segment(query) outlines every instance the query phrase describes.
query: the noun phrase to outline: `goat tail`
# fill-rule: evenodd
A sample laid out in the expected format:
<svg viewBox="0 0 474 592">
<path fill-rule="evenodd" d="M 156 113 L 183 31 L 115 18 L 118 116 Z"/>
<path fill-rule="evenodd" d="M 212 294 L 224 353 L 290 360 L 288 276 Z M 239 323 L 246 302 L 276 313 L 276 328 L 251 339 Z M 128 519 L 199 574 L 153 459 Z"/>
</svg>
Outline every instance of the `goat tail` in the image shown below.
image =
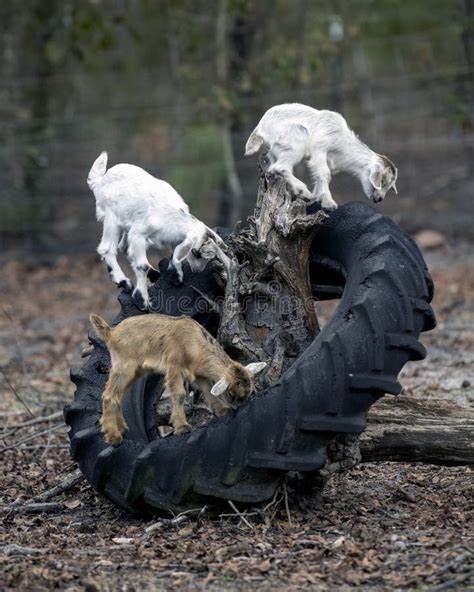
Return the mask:
<svg viewBox="0 0 474 592">
<path fill-rule="evenodd" d="M 261 147 L 264 142 L 264 138 L 258 132 L 258 127 L 253 130 L 253 131 L 250 135 L 246 143 L 245 150 L 245 156 L 253 155 L 259 151 Z"/>
<path fill-rule="evenodd" d="M 94 162 L 89 172 L 87 180 L 88 186 L 92 189 L 100 178 L 106 173 L 107 168 L 108 154 L 104 150 Z"/>
<path fill-rule="evenodd" d="M 103 318 L 98 315 L 94 314 L 90 314 L 89 318 L 95 332 L 99 338 L 106 342 L 107 342 L 110 336 L 111 328 L 108 324 Z"/>
</svg>

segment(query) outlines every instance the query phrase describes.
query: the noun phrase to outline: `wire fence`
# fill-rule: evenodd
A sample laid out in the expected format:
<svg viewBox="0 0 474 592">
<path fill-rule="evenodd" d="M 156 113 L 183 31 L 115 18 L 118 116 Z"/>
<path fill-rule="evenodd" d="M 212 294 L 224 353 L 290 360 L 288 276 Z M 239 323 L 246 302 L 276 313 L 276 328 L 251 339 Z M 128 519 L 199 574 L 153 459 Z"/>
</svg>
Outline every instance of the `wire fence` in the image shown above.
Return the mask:
<svg viewBox="0 0 474 592">
<path fill-rule="evenodd" d="M 94 200 L 85 183 L 90 165 L 101 150 L 108 149 L 111 163 L 132 162 L 171 182 L 189 203 L 193 211 L 209 223 L 236 223 L 222 215 L 229 197 L 226 167 L 223 161 L 220 128 L 222 105 L 214 99 L 213 89 L 201 100 L 170 80 L 170 69 L 159 66 L 132 74 L 122 71 L 61 73 L 41 82 L 47 89 L 48 108 L 39 115 L 23 107 L 19 98 L 39 83 L 35 75 L 20 75 L 5 81 L 0 91 L 0 123 L 3 141 L 0 150 L 0 247 L 5 250 L 27 242 L 31 245 L 88 245 L 96 241 L 100 229 L 94 220 Z M 240 124 L 233 130 L 232 141 L 238 174 L 245 194 L 240 217 L 248 214 L 254 202 L 258 170 L 255 160 L 242 157 L 245 141 L 265 109 L 281 102 L 298 101 L 320 108 L 338 108 L 365 142 L 378 152 L 385 153 L 399 166 L 399 199 L 387 201 L 383 208 L 410 228 L 429 225 L 444 228 L 448 217 L 451 232 L 472 237 L 472 230 L 466 217 L 473 176 L 474 137 L 470 99 L 472 75 L 465 58 L 461 38 L 447 33 L 448 23 L 428 33 L 345 41 L 320 74 L 315 72 L 310 81 L 290 87 L 276 80 L 274 90 L 262 96 L 254 89 L 236 98 L 230 108 L 240 112 Z M 338 200 L 364 199 L 355 179 L 335 178 L 334 189 Z M 214 59 L 212 42 L 200 52 L 205 59 Z M 202 14 L 193 26 L 214 23 L 212 18 Z M 190 22 L 186 13 L 179 12 L 174 17 Z M 339 62 L 336 75 L 328 71 Z M 203 77 L 210 76 L 205 67 Z"/>
</svg>

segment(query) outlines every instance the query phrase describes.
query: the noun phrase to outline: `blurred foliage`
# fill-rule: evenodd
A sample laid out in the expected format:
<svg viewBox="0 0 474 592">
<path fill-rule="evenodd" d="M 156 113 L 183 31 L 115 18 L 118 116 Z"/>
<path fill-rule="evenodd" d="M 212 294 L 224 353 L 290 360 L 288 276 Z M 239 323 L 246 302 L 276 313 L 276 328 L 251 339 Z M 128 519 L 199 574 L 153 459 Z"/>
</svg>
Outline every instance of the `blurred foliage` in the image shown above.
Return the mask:
<svg viewBox="0 0 474 592">
<path fill-rule="evenodd" d="M 472 20 L 466 11 L 471 0 L 351 0 L 146 0 L 29 0 L 0 4 L 0 43 L 1 61 L 0 116 L 4 130 L 0 157 L 2 174 L 0 231 L 6 236 L 24 232 L 51 231 L 65 200 L 82 199 L 89 194 L 84 182 L 90 164 L 101 149 L 108 148 L 112 162 L 129 159 L 172 182 L 199 215 L 214 222 L 220 196 L 227 191 L 227 171 L 222 148 L 222 126 L 230 125 L 239 175 L 246 188 L 251 164 L 240 159 L 246 136 L 266 108 L 277 103 L 296 100 L 321 107 L 341 109 L 370 141 L 380 142 L 387 129 L 394 140 L 408 128 L 425 135 L 434 119 L 441 133 L 459 133 L 473 128 L 473 69 L 466 52 L 465 36 L 472 35 Z M 218 76 L 218 15 L 225 11 L 227 79 Z M 412 123 L 406 127 L 393 124 L 399 112 L 412 114 Z M 344 36 L 331 38 L 333 24 Z"/>
<path fill-rule="evenodd" d="M 166 180 L 173 185 L 180 194 L 186 196 L 186 200 L 195 215 L 204 218 L 208 213 L 208 203 L 207 196 L 212 196 L 218 186 L 222 186 L 225 181 L 225 171 L 222 160 L 222 151 L 218 129 L 213 125 L 203 126 L 195 125 L 184 130 L 182 161 L 171 165 L 167 170 Z"/>
</svg>

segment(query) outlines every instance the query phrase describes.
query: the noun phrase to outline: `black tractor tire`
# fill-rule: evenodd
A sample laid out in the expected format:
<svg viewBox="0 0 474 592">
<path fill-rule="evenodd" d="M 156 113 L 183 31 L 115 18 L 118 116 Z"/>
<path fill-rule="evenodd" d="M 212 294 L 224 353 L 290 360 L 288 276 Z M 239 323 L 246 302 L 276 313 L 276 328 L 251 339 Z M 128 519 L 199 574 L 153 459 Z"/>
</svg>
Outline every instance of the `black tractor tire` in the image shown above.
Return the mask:
<svg viewBox="0 0 474 592">
<path fill-rule="evenodd" d="M 270 499 L 287 471 L 310 472 L 325 466 L 327 444 L 339 434 L 360 433 L 365 429 L 367 409 L 384 394 L 398 395 L 402 388 L 396 377 L 408 361 L 424 359 L 427 351 L 418 340 L 420 333 L 435 327 L 435 317 L 429 304 L 433 295 L 433 284 L 421 253 L 411 238 L 391 220 L 364 203 L 352 202 L 334 211 L 315 239 L 311 251 L 311 273 L 314 296 L 320 300 L 341 298 L 334 315 L 307 349 L 274 385 L 254 395 L 237 410 L 189 433 L 159 438 L 154 427 L 154 402 L 162 380 L 158 375 L 138 380 L 124 400 L 124 413 L 129 429 L 121 445 L 114 447 L 105 443 L 99 425 L 102 392 L 107 378 L 110 359 L 104 344 L 91 334 L 94 351 L 82 369 L 71 370 L 71 378 L 77 387 L 73 403 L 65 407 L 65 419 L 70 429 L 71 454 L 92 486 L 123 508 L 143 514 L 166 510 L 174 512 L 217 504 L 223 499 L 245 502 L 259 502 Z M 213 300 L 223 293 L 209 271 L 192 275 L 189 270 L 181 287 L 173 286 L 164 269 L 152 291 L 154 311 L 174 315 L 189 314 L 215 334 L 219 320 L 218 314 L 202 307 L 207 298 Z M 123 308 L 115 323 L 126 317 L 142 313 L 136 308 L 129 294 L 122 293 L 119 299 Z"/>
</svg>

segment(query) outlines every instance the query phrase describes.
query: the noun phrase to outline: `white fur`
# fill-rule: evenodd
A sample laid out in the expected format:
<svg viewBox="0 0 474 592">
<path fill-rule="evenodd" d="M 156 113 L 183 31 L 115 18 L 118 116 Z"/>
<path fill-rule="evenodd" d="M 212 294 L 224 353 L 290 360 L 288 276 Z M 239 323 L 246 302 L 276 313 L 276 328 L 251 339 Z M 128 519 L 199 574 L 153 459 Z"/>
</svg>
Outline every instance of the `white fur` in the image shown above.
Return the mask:
<svg viewBox="0 0 474 592">
<path fill-rule="evenodd" d="M 96 218 L 103 223 L 103 235 L 97 250 L 105 262 L 114 283 L 131 288 L 131 282 L 125 275 L 117 260 L 117 253 L 126 248 L 129 260 L 136 276 L 136 291 L 140 294 L 146 308 L 150 305 L 147 287 L 147 274 L 151 269 L 156 272 L 147 259 L 147 249 L 151 246 L 157 249 L 162 257 L 172 253 L 171 261 L 181 282 L 183 277 L 182 262 L 187 259 L 193 271 L 202 270 L 212 256 L 217 257 L 228 269 L 228 260 L 221 249 L 226 247 L 220 237 L 200 221 L 190 214 L 188 206 L 170 184 L 154 177 L 139 167 L 129 164 L 119 164 L 107 170 L 107 153 L 103 152 L 95 161 L 86 180 L 96 199 Z M 197 257 L 192 251 L 199 252 L 205 245 L 205 256 Z"/>
<path fill-rule="evenodd" d="M 337 206 L 332 197 L 329 186 L 332 175 L 342 171 L 358 177 L 366 195 L 376 201 L 381 201 L 392 187 L 396 193 L 395 183 L 398 171 L 388 158 L 374 152 L 357 137 L 340 114 L 325 110 L 318 110 L 308 106 L 296 103 L 274 106 L 265 113 L 247 141 L 245 155 L 255 154 L 262 148 L 267 151 L 268 173 L 278 173 L 284 176 L 296 194 L 309 201 L 318 201 L 325 208 L 334 210 Z M 293 167 L 305 159 L 314 183 L 312 193 L 308 190 L 307 186 L 293 175 Z"/>
</svg>

